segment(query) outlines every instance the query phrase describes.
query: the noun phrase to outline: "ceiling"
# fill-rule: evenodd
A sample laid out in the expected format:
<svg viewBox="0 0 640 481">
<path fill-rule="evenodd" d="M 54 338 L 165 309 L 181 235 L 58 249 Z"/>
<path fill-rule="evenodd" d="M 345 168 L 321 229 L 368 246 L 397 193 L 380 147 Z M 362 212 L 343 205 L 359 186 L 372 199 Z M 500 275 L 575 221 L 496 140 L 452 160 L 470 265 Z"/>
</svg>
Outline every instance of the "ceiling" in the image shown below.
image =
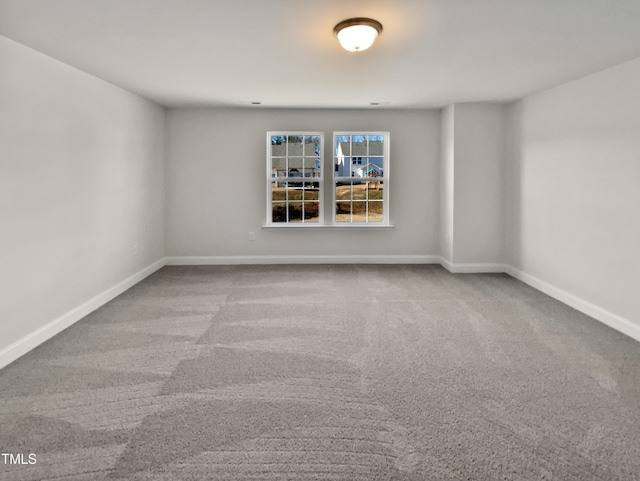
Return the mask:
<svg viewBox="0 0 640 481">
<path fill-rule="evenodd" d="M 439 107 L 454 102 L 481 101 L 509 101 L 640 56 L 640 0 L 89 0 L 0 0 L 0 34 L 165 106 L 242 106 L 258 100 L 262 107 L 311 108 L 369 107 L 372 102 L 395 108 Z M 333 34 L 334 25 L 352 16 L 367 16 L 382 22 L 384 30 L 372 48 L 359 54 L 342 50 Z"/>
</svg>

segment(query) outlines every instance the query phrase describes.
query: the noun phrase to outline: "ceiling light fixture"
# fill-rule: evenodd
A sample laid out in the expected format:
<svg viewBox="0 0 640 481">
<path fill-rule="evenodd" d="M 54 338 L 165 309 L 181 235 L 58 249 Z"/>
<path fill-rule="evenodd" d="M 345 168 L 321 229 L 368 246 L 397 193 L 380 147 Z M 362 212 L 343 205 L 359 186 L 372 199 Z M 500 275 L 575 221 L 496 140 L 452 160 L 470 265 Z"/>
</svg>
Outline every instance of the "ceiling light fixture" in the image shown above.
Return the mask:
<svg viewBox="0 0 640 481">
<path fill-rule="evenodd" d="M 353 52 L 359 52 L 365 50 L 370 47 L 378 36 L 382 31 L 382 27 L 381 23 L 375 20 L 367 18 L 352 18 L 343 21 L 337 24 L 334 29 L 334 33 L 337 37 L 340 43 L 344 49 Z"/>
</svg>

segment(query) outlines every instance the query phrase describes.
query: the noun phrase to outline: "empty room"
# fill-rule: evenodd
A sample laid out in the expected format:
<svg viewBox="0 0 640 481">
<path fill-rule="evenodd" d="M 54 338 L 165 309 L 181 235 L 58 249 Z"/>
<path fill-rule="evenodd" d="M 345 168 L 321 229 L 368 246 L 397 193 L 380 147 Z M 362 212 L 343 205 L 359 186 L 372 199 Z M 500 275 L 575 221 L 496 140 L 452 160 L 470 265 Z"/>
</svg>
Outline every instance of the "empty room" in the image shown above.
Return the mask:
<svg viewBox="0 0 640 481">
<path fill-rule="evenodd" d="M 640 0 L 234 0 L 0 0 L 0 481 L 298 480 L 401 481 L 637 481 L 640 477 Z"/>
</svg>

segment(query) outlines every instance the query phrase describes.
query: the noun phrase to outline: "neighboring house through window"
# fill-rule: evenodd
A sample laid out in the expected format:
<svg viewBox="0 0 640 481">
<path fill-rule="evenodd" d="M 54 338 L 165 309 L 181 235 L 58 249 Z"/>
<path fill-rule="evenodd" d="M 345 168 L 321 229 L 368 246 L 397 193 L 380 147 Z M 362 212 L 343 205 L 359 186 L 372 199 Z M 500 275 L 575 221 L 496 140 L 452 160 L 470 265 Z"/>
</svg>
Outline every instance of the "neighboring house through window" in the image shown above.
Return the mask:
<svg viewBox="0 0 640 481">
<path fill-rule="evenodd" d="M 334 136 L 334 217 L 335 223 L 364 224 L 376 223 L 383 224 L 389 224 L 388 210 L 389 132 L 336 132 Z"/>
</svg>

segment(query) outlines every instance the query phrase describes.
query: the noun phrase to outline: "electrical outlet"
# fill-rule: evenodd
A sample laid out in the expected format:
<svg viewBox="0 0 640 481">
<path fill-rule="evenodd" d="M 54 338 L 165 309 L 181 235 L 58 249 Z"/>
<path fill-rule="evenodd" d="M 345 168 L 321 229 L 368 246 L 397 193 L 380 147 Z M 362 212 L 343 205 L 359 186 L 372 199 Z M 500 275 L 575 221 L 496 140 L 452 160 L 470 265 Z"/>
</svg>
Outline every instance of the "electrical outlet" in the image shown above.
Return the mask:
<svg viewBox="0 0 640 481">
<path fill-rule="evenodd" d="M 132 247 L 132 254 L 135 258 L 138 254 L 138 244 L 136 243 L 134 243 Z"/>
<path fill-rule="evenodd" d="M 255 241 L 255 236 L 254 232 L 249 232 L 249 241 Z"/>
</svg>

